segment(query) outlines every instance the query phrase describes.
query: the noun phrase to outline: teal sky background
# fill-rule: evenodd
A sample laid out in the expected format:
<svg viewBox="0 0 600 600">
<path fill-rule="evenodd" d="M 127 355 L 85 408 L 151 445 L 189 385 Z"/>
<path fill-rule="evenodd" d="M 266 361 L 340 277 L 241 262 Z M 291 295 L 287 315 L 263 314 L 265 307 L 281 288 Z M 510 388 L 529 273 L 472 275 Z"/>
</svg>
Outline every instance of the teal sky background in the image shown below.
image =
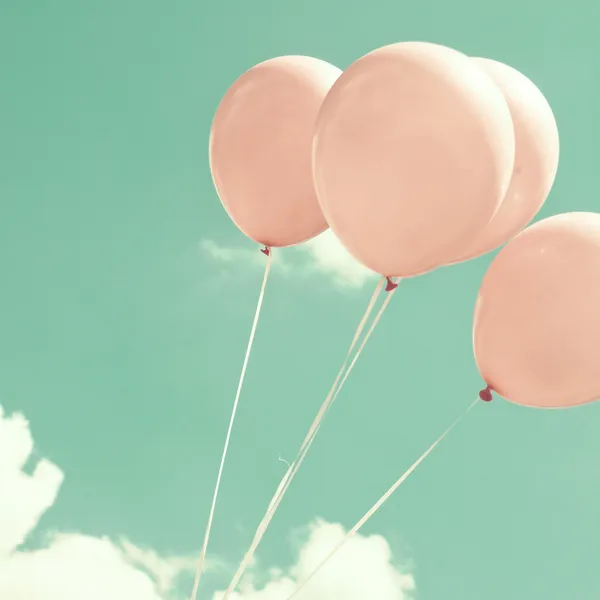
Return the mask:
<svg viewBox="0 0 600 600">
<path fill-rule="evenodd" d="M 279 54 L 309 54 L 343 67 L 374 47 L 402 40 L 430 40 L 511 64 L 534 80 L 552 104 L 561 134 L 561 163 L 556 184 L 541 216 L 572 210 L 599 210 L 600 44 L 597 29 L 600 5 L 590 0 L 546 2 L 539 0 L 416 2 L 337 0 L 270 1 L 108 0 L 3 1 L 0 10 L 0 400 L 8 410 L 20 410 L 30 419 L 39 454 L 57 462 L 67 476 L 57 502 L 43 518 L 40 529 L 76 530 L 95 535 L 124 536 L 160 552 L 186 554 L 199 548 L 262 272 L 248 263 L 223 265 L 201 251 L 199 243 L 207 238 L 223 246 L 253 249 L 224 213 L 212 185 L 207 158 L 208 133 L 215 108 L 228 86 L 248 67 Z M 419 600 L 593 600 L 599 592 L 600 403 L 567 411 L 541 412 L 497 401 L 477 408 L 364 529 L 385 535 L 399 559 L 414 562 Z M 330 414 L 258 552 L 264 565 L 291 563 L 290 532 L 318 517 L 351 526 L 474 397 L 482 385 L 471 354 L 471 318 L 478 286 L 491 256 L 414 279 L 403 285 Z M 237 564 L 285 469 L 278 457 L 292 458 L 330 385 L 373 288 L 340 290 L 327 276 L 285 277 L 275 271 L 269 284 L 223 482 L 211 544 L 212 554 Z"/>
</svg>

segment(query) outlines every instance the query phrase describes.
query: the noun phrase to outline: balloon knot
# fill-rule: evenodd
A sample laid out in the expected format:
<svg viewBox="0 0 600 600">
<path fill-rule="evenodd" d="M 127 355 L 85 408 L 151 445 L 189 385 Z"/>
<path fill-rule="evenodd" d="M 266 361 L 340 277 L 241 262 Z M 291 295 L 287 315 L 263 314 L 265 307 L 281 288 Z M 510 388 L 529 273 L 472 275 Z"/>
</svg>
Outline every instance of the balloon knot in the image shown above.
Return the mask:
<svg viewBox="0 0 600 600">
<path fill-rule="evenodd" d="M 487 402 L 491 402 L 493 399 L 492 390 L 489 385 L 487 387 L 479 392 L 479 397 L 482 401 Z"/>
<path fill-rule="evenodd" d="M 391 277 L 386 277 L 387 284 L 386 285 L 385 290 L 386 292 L 390 292 L 394 290 L 398 287 L 398 283 L 393 282 L 390 278 Z"/>
<path fill-rule="evenodd" d="M 271 249 L 267 246 L 265 244 L 265 247 L 261 249 L 261 251 L 264 255 L 269 256 L 270 256 L 271 252 Z"/>
</svg>

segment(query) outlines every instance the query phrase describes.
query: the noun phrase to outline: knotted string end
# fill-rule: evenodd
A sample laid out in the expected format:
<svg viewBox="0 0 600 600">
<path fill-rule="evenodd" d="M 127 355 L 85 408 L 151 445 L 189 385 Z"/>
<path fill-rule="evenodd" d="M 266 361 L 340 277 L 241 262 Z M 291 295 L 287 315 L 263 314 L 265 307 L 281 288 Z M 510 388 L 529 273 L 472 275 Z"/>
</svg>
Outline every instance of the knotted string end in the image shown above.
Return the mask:
<svg viewBox="0 0 600 600">
<path fill-rule="evenodd" d="M 479 392 L 479 399 L 485 402 L 491 402 L 493 399 L 492 390 L 490 386 L 488 385 L 487 387 Z"/>
<path fill-rule="evenodd" d="M 398 287 L 398 283 L 394 282 L 390 277 L 386 277 L 386 285 L 385 290 L 386 292 L 390 292 L 394 290 Z"/>
</svg>

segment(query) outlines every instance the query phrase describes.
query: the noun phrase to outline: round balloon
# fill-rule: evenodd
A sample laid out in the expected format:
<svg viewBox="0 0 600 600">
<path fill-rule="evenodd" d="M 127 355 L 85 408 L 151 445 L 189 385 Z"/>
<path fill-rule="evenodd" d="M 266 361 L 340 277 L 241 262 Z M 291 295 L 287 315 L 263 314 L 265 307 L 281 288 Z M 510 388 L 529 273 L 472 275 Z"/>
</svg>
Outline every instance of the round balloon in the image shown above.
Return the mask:
<svg viewBox="0 0 600 600">
<path fill-rule="evenodd" d="M 521 232 L 502 249 L 492 263 L 483 280 L 476 304 L 473 337 L 475 358 L 481 374 L 490 388 L 509 401 L 528 406 L 544 408 L 570 407 L 600 398 L 600 361 L 597 356 L 600 345 L 600 213 L 567 213 L 542 220 Z"/>
<path fill-rule="evenodd" d="M 537 213 L 547 198 L 555 179 L 559 160 L 559 137 L 557 125 L 551 108 L 545 97 L 532 81 L 515 69 L 500 62 L 482 58 L 472 59 L 485 70 L 503 92 L 511 113 L 515 132 L 515 163 L 510 185 L 499 209 L 490 222 L 468 247 L 463 250 L 456 262 L 473 258 L 495 249 L 510 239 L 526 226 Z"/>
<path fill-rule="evenodd" d="M 214 183 L 223 205 L 231 218 L 242 232 L 259 243 L 274 247 L 290 246 L 308 240 L 328 228 L 317 199 L 312 178 L 311 155 L 315 121 L 324 98 L 341 71 L 333 65 L 314 58 L 302 56 L 286 56 L 272 59 L 257 65 L 241 76 L 225 94 L 215 114 L 210 135 L 210 165 Z"/>
<path fill-rule="evenodd" d="M 317 121 L 313 154 L 313 170 L 318 197 L 329 225 L 352 255 L 370 269 L 387 276 L 413 276 L 449 262 L 463 247 L 466 239 L 472 238 L 487 225 L 498 208 L 509 184 L 514 162 L 514 136 L 511 116 L 503 95 L 488 75 L 467 56 L 444 46 L 418 42 L 406 42 L 380 48 L 355 61 L 337 80 L 324 102 Z"/>
</svg>

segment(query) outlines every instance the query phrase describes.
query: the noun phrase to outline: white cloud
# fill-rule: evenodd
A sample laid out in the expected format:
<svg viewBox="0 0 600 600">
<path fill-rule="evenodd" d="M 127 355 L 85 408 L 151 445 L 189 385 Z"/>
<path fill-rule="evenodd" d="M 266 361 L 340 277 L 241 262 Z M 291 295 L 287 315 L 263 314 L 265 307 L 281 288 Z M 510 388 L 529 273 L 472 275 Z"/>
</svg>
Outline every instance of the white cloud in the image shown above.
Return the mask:
<svg viewBox="0 0 600 600">
<path fill-rule="evenodd" d="M 184 574 L 190 579 L 198 557 L 164 557 L 149 549 L 142 549 L 126 540 L 117 541 L 75 533 L 54 533 L 46 536 L 42 547 L 23 549 L 22 544 L 37 525 L 40 518 L 56 499 L 64 476 L 57 466 L 46 460 L 40 460 L 30 476 L 23 470 L 32 454 L 33 442 L 28 422 L 19 414 L 5 416 L 0 405 L 0 600 L 139 600 L 185 600 L 192 584 L 187 581 L 182 589 L 180 578 Z M 297 596 L 295 600 L 411 600 L 415 582 L 410 572 L 394 564 L 389 546 L 383 536 L 355 536 Z M 231 600 L 285 600 L 316 566 L 343 537 L 345 532 L 341 525 L 317 521 L 308 528 L 308 538 L 300 547 L 297 563 L 286 570 L 276 567 L 264 570 L 256 560 Z M 210 567 L 223 569 L 223 563 L 214 560 Z M 224 592 L 215 592 L 213 600 L 221 599 Z"/>
<path fill-rule="evenodd" d="M 120 545 L 126 557 L 130 560 L 132 564 L 144 570 L 151 575 L 156 584 L 157 589 L 162 593 L 165 594 L 174 589 L 177 581 L 182 573 L 187 572 L 194 572 L 198 562 L 198 557 L 173 557 L 166 559 L 157 554 L 154 550 L 148 549 L 142 549 L 125 540 L 121 540 Z M 208 569 L 217 566 L 213 561 Z"/>
<path fill-rule="evenodd" d="M 143 550 L 124 540 L 117 544 L 107 538 L 98 538 L 74 533 L 49 535 L 44 547 L 32 550 L 24 550 L 20 547 L 34 529 L 43 513 L 54 503 L 64 477 L 63 473 L 57 466 L 46 460 L 40 460 L 30 476 L 22 470 L 33 452 L 33 442 L 28 423 L 22 415 L 5 416 L 0 405 L 0 599 L 5 600 L 162 600 L 168 600 L 180 575 L 192 569 L 195 563 L 193 558 L 164 558 L 150 550 Z"/>
<path fill-rule="evenodd" d="M 16 552 L 0 567 L 0 597 L 7 600 L 95 600 L 164 600 L 150 575 L 132 566 L 121 549 L 109 540 L 74 534 L 54 536 L 47 548 L 26 552 Z"/>
<path fill-rule="evenodd" d="M 319 275 L 330 279 L 334 285 L 343 288 L 359 288 L 377 276 L 377 275 L 362 265 L 351 256 L 330 229 L 315 238 L 305 243 L 289 249 L 274 249 L 273 254 L 274 267 L 286 274 L 292 274 L 304 277 Z M 221 245 L 212 240 L 205 239 L 200 242 L 200 249 L 214 260 L 224 264 L 250 266 L 261 268 L 264 264 L 264 256 L 255 248 L 251 249 Z"/>
<path fill-rule="evenodd" d="M 63 479 L 63 473 L 49 461 L 41 460 L 35 468 L 32 475 L 28 475 L 22 471 L 33 450 L 33 442 L 27 421 L 19 414 L 4 419 L 2 407 L 0 407 L 0 491 L 0 560 L 24 542 L 29 533 L 35 528 L 41 516 L 54 502 Z"/>
<path fill-rule="evenodd" d="M 351 256 L 330 229 L 312 240 L 298 247 L 298 251 L 306 253 L 310 257 L 314 271 L 333 276 L 336 284 L 343 287 L 359 288 L 368 281 L 376 277 L 375 273 L 365 267 Z"/>
<path fill-rule="evenodd" d="M 415 587 L 414 576 L 393 563 L 390 547 L 383 537 L 376 535 L 365 537 L 357 535 L 348 542 L 314 578 L 295 596 L 295 600 L 410 600 Z M 298 582 L 302 582 L 339 542 L 346 533 L 341 525 L 318 521 L 310 527 L 308 541 L 302 546 L 296 564 L 285 572 L 277 568 L 270 569 L 267 583 L 261 586 L 254 585 L 252 572 L 240 586 L 240 590 L 231 596 L 231 600 L 286 600 L 295 590 Z M 220 591 L 215 593 L 214 600 L 221 600 L 225 593 Z"/>
</svg>

